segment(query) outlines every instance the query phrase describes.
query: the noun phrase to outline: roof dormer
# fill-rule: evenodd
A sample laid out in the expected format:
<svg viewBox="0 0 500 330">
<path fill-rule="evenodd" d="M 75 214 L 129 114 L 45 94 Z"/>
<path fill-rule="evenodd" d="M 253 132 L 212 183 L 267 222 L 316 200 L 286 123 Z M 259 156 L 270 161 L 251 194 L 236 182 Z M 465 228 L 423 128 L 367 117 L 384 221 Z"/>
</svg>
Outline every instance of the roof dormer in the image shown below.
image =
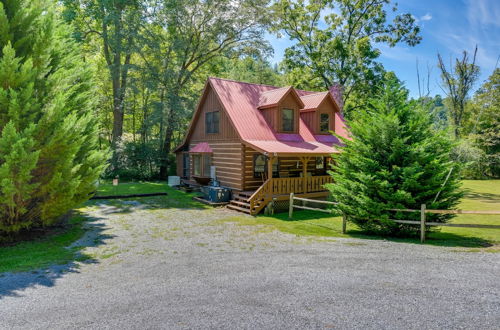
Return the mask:
<svg viewBox="0 0 500 330">
<path fill-rule="evenodd" d="M 261 109 L 270 108 L 278 106 L 286 97 L 290 95 L 295 98 L 296 101 L 300 106 L 301 109 L 304 105 L 300 97 L 292 86 L 284 87 L 263 92 L 260 95 L 258 108 Z"/>
<path fill-rule="evenodd" d="M 300 109 L 304 108 L 304 104 L 297 92 L 292 86 L 265 91 L 260 94 L 258 108 L 261 112 L 269 125 L 273 128 L 275 132 L 281 133 L 298 134 L 299 128 Z"/>
<path fill-rule="evenodd" d="M 332 94 L 328 92 L 323 92 L 313 93 L 301 96 L 304 106 L 300 111 L 301 113 L 301 117 L 305 123 L 314 134 L 330 134 L 330 131 L 335 131 L 335 119 L 336 115 L 339 111 L 339 108 Z"/>
</svg>

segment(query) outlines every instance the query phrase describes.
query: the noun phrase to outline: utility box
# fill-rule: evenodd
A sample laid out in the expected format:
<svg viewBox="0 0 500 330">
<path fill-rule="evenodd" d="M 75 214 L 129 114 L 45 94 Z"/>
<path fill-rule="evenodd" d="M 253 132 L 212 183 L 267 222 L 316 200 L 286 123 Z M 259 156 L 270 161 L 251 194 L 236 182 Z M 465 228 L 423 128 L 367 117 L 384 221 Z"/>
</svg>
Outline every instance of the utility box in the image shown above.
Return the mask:
<svg viewBox="0 0 500 330">
<path fill-rule="evenodd" d="M 168 185 L 171 187 L 176 186 L 180 186 L 180 177 L 178 176 L 169 176 L 168 179 Z"/>
<path fill-rule="evenodd" d="M 202 189 L 205 199 L 211 202 L 216 203 L 225 203 L 229 202 L 231 195 L 231 190 L 223 187 L 206 186 L 202 188 Z"/>
</svg>

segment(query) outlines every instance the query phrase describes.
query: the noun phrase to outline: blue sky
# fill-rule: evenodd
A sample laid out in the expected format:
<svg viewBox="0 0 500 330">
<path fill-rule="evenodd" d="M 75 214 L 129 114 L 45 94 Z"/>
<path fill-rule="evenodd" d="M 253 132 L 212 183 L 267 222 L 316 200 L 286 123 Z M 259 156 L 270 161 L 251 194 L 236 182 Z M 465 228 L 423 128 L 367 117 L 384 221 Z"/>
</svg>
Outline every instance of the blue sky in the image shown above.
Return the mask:
<svg viewBox="0 0 500 330">
<path fill-rule="evenodd" d="M 500 0 L 399 0 L 399 12 L 409 12 L 416 17 L 420 26 L 423 39 L 419 45 L 411 47 L 401 44 L 391 48 L 384 45 L 378 46 L 382 53 L 380 60 L 387 69 L 395 72 L 399 78 L 403 80 L 413 97 L 418 97 L 418 88 L 416 76 L 416 62 L 418 58 L 421 75 L 427 75 L 427 65 L 430 69 L 430 87 L 431 95 L 439 94 L 444 95 L 440 85 L 440 77 L 437 65 L 437 52 L 441 53 L 447 65 L 465 50 L 473 52 L 475 45 L 478 45 L 477 63 L 481 68 L 481 75 L 476 88 L 490 75 L 495 67 L 500 51 Z M 285 49 L 294 43 L 284 38 L 279 39 L 269 34 L 268 39 L 274 48 L 274 56 L 271 61 L 276 64 L 281 61 Z"/>
</svg>

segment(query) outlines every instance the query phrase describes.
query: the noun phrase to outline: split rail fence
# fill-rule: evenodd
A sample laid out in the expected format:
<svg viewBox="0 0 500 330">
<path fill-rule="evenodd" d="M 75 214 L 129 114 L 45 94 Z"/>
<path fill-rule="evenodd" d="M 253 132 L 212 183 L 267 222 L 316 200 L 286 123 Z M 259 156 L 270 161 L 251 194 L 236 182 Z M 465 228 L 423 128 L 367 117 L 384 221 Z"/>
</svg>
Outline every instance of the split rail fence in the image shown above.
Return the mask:
<svg viewBox="0 0 500 330">
<path fill-rule="evenodd" d="M 468 224 L 447 223 L 433 222 L 426 222 L 426 214 L 464 214 L 487 215 L 500 215 L 500 211 L 477 211 L 455 210 L 442 210 L 426 209 L 426 205 L 422 204 L 420 209 L 388 209 L 388 211 L 420 213 L 420 221 L 410 220 L 406 220 L 388 219 L 397 223 L 420 225 L 420 239 L 422 243 L 425 242 L 426 226 L 437 226 L 460 227 L 477 228 L 500 229 L 500 225 Z M 332 213 L 332 211 L 330 210 L 305 206 L 303 202 L 308 202 L 332 205 L 336 205 L 339 203 L 295 197 L 293 193 L 290 194 L 289 211 L 289 219 L 293 217 L 293 208 L 303 209 L 327 213 Z M 343 214 L 342 233 L 346 232 L 347 217 Z M 294 203 L 295 200 L 302 201 L 302 205 L 298 205 Z"/>
</svg>

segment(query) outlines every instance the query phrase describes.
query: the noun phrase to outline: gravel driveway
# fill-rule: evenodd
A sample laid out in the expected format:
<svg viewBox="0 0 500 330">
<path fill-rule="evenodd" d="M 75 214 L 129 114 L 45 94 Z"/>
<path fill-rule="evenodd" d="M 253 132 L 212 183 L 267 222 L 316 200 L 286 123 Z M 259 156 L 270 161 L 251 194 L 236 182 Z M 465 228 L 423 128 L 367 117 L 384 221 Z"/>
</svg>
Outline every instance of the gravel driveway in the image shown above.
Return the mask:
<svg viewBox="0 0 500 330">
<path fill-rule="evenodd" d="M 197 328 L 230 329 L 360 328 L 415 329 L 457 328 L 491 329 L 500 327 L 500 254 L 459 252 L 455 249 L 383 241 L 300 237 L 255 226 L 242 226 L 229 220 L 237 214 L 229 210 L 213 209 L 150 209 L 140 204 L 129 202 L 120 207 L 101 204 L 87 212 L 94 219 L 88 223 L 90 233 L 77 243 L 88 247 L 83 251 L 91 257 L 90 262 L 53 267 L 45 271 L 11 274 L 0 277 L 0 328 L 38 328 L 42 329 L 97 328 L 139 329 L 150 328 L 186 329 Z"/>
</svg>

